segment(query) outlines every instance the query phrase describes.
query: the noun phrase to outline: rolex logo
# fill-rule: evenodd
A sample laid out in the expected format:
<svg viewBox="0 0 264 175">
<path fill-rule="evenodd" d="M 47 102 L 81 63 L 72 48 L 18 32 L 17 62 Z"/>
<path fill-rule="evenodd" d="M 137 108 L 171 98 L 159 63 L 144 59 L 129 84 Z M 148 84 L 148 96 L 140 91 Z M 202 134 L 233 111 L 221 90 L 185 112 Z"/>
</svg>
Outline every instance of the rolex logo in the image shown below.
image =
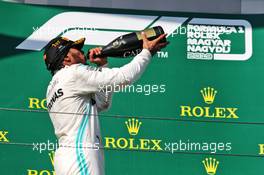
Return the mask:
<svg viewBox="0 0 264 175">
<path fill-rule="evenodd" d="M 51 162 L 54 168 L 54 158 L 55 152 L 53 151 L 49 153 L 49 157 Z"/>
<path fill-rule="evenodd" d="M 137 135 L 139 130 L 142 123 L 143 122 L 139 122 L 138 119 L 133 118 L 131 119 L 127 119 L 129 120 L 124 123 L 126 124 L 129 134 L 133 136 Z"/>
<path fill-rule="evenodd" d="M 208 175 L 215 175 L 218 167 L 219 161 L 217 161 L 217 160 L 210 157 L 209 159 L 207 158 L 201 162 L 205 165 L 204 166 L 206 171 Z"/>
<path fill-rule="evenodd" d="M 129 138 L 121 137 L 116 138 L 114 137 L 104 137 L 105 143 L 104 148 L 118 149 L 133 150 L 152 151 L 162 151 L 163 149 L 162 144 L 162 140 L 159 139 L 143 138 L 132 137 L 137 135 L 142 124 L 142 122 L 139 122 L 139 120 L 135 118 L 129 118 L 125 123 L 126 126 L 129 134 L 130 136 Z"/>
<path fill-rule="evenodd" d="M 237 115 L 238 108 L 234 107 L 220 107 L 212 105 L 213 106 L 208 106 L 207 104 L 211 105 L 210 104 L 214 103 L 215 97 L 217 93 L 217 92 L 214 88 L 210 87 L 205 87 L 200 90 L 201 94 L 206 105 L 199 106 L 197 105 L 181 105 L 180 108 L 180 116 L 183 117 L 193 117 L 198 118 L 217 119 L 238 119 L 239 117 L 238 113 Z"/>
<path fill-rule="evenodd" d="M 214 102 L 215 96 L 217 92 L 217 91 L 213 89 L 215 88 L 208 87 L 206 88 L 204 88 L 200 91 L 203 97 L 205 103 L 210 104 L 212 104 Z"/>
</svg>

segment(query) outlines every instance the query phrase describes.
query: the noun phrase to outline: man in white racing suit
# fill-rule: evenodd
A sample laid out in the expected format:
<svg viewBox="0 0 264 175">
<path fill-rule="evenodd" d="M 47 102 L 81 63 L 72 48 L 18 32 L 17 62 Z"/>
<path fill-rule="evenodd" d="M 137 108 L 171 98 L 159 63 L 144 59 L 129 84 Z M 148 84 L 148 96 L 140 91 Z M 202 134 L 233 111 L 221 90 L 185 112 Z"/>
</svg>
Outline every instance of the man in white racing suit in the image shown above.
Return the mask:
<svg viewBox="0 0 264 175">
<path fill-rule="evenodd" d="M 47 106 L 51 120 L 52 121 L 59 144 L 59 148 L 55 151 L 54 166 L 56 175 L 104 175 L 104 160 L 98 113 L 99 112 L 108 108 L 111 102 L 111 93 L 107 93 L 102 87 L 107 87 L 115 85 L 125 85 L 130 84 L 139 78 L 147 66 L 151 59 L 151 54 L 155 54 L 159 50 L 169 44 L 158 42 L 167 36 L 163 35 L 152 41 L 147 40 L 145 34 L 142 34 L 143 40 L 143 51 L 135 57 L 131 62 L 119 68 L 107 68 L 107 59 L 94 56 L 100 54 L 101 48 L 90 49 L 89 61 L 98 65 L 98 68 L 86 65 L 86 59 L 81 49 L 84 44 L 84 38 L 76 41 L 72 41 L 62 37 L 58 37 L 49 42 L 45 49 L 44 58 L 47 68 L 53 76 L 47 90 Z"/>
</svg>

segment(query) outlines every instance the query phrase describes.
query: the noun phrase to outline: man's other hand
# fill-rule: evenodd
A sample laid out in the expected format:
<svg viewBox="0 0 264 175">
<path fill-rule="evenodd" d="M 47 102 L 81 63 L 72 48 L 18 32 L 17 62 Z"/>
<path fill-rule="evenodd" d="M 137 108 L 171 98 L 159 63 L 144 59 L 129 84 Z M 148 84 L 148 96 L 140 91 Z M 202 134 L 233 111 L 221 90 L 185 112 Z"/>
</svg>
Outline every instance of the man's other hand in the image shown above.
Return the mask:
<svg viewBox="0 0 264 175">
<path fill-rule="evenodd" d="M 143 39 L 143 49 L 148 49 L 151 53 L 153 55 L 158 51 L 159 51 L 163 48 L 167 46 L 170 43 L 168 42 L 159 42 L 163 39 L 165 39 L 167 34 L 163 34 L 159 36 L 159 37 L 154 40 L 150 41 L 148 40 L 146 35 L 143 31 L 141 34 Z"/>
</svg>

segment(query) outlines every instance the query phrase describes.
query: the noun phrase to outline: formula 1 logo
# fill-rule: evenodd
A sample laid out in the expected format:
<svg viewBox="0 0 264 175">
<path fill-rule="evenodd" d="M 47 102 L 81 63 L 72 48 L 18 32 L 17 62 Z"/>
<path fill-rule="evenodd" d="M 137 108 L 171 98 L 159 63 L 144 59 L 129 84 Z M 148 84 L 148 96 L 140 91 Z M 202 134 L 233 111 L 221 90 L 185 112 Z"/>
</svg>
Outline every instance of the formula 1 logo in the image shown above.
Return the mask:
<svg viewBox="0 0 264 175">
<path fill-rule="evenodd" d="M 140 31 L 153 26 L 162 26 L 165 32 L 171 37 L 182 34 L 177 32 L 179 28 L 185 28 L 186 42 L 186 55 L 187 59 L 206 60 L 227 60 L 244 61 L 249 59 L 252 55 L 252 28 L 250 23 L 246 20 L 234 19 L 191 18 L 185 17 L 157 16 L 135 15 L 114 14 L 79 12 L 64 12 L 53 17 L 41 26 L 35 29 L 31 35 L 16 47 L 16 49 L 34 50 L 38 51 L 42 50 L 49 41 L 57 36 L 61 36 L 76 40 L 83 37 L 86 37 L 85 45 L 105 45 L 121 35 L 136 31 Z"/>
<path fill-rule="evenodd" d="M 71 39 L 72 40 L 76 40 L 82 37 L 86 38 L 85 45 L 106 45 L 114 39 L 121 35 L 123 35 L 135 31 L 140 31 L 146 28 L 161 25 L 166 33 L 170 34 L 185 22 L 189 18 L 181 17 L 152 16 L 134 15 L 111 14 L 97 13 L 75 12 L 65 12 L 57 15 L 53 17 L 40 27 L 32 33 L 29 37 L 16 47 L 18 49 L 32 50 L 39 51 L 52 39 L 58 36 L 63 36 Z"/>
</svg>

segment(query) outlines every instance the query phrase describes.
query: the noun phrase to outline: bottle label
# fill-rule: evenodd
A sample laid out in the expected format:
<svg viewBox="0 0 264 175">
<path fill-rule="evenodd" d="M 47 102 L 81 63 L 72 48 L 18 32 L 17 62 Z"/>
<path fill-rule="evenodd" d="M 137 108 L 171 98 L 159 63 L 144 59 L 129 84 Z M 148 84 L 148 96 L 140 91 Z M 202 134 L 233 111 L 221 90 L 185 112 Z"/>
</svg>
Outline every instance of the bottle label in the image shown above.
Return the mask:
<svg viewBox="0 0 264 175">
<path fill-rule="evenodd" d="M 152 28 L 148 29 L 147 29 L 143 31 L 145 33 L 147 37 L 148 38 L 153 37 L 157 35 L 154 29 Z M 142 40 L 141 31 L 140 32 L 136 32 L 136 33 L 138 40 Z"/>
</svg>

